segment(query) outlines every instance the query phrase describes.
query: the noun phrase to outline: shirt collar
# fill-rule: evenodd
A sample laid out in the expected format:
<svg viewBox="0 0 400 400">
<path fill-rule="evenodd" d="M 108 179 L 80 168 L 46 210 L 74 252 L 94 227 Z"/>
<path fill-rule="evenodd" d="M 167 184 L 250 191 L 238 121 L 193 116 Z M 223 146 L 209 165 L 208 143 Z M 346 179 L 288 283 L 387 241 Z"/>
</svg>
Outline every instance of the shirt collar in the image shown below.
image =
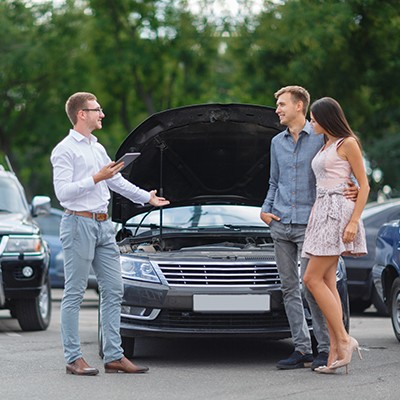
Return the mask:
<svg viewBox="0 0 400 400">
<path fill-rule="evenodd" d="M 74 129 L 70 129 L 69 133 L 75 140 L 79 142 L 83 141 L 87 141 L 89 143 L 93 141 L 93 142 L 97 142 L 98 141 L 97 137 L 92 134 L 91 133 L 89 138 L 88 138 Z"/>
<path fill-rule="evenodd" d="M 307 134 L 311 134 L 312 132 L 312 127 L 309 121 L 307 119 L 306 122 L 301 132 L 303 132 Z M 287 127 L 284 132 L 285 137 L 290 135 L 289 129 Z"/>
</svg>

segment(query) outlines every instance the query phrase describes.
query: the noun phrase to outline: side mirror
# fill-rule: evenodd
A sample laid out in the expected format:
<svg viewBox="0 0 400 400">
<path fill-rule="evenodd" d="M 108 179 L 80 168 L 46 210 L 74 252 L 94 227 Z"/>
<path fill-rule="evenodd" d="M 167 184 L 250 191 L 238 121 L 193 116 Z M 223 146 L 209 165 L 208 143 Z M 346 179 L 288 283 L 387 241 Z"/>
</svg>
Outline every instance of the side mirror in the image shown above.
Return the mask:
<svg viewBox="0 0 400 400">
<path fill-rule="evenodd" d="M 41 215 L 46 215 L 50 213 L 51 207 L 51 201 L 50 197 L 46 196 L 36 196 L 32 199 L 31 212 L 34 217 Z"/>
</svg>

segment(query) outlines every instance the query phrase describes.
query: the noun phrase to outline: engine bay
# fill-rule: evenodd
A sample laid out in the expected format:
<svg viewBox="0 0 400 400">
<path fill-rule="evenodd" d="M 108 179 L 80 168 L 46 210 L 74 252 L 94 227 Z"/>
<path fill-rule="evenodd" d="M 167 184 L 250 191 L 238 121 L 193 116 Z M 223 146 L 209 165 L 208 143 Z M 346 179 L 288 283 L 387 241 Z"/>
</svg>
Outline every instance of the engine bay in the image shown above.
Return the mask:
<svg viewBox="0 0 400 400">
<path fill-rule="evenodd" d="M 197 234 L 169 235 L 147 237 L 146 241 L 144 237 L 126 237 L 118 242 L 121 253 L 135 253 L 142 252 L 153 253 L 177 251 L 238 251 L 242 250 L 247 251 L 260 251 L 273 250 L 273 241 L 269 235 L 257 235 L 257 236 L 245 234 L 241 235 L 211 235 Z"/>
</svg>

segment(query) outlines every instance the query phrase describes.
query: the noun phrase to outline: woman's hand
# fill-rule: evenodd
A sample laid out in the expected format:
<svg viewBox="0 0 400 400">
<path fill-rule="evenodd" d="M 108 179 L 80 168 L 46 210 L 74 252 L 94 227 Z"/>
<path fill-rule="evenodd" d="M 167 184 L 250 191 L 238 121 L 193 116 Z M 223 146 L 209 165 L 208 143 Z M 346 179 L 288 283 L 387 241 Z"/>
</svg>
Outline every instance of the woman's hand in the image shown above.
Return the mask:
<svg viewBox="0 0 400 400">
<path fill-rule="evenodd" d="M 348 243 L 353 242 L 355 238 L 358 231 L 358 223 L 354 221 L 350 221 L 346 227 L 343 234 L 343 241 L 344 243 Z"/>
</svg>

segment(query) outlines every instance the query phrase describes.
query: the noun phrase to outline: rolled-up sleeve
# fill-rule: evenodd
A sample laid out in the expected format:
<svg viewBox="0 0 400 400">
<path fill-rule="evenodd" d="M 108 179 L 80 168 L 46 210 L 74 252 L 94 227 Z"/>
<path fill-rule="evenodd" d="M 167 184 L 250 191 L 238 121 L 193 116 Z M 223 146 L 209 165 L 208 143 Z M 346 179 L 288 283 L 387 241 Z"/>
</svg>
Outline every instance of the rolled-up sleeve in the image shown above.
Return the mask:
<svg viewBox="0 0 400 400">
<path fill-rule="evenodd" d="M 138 187 L 131 183 L 127 180 L 119 173 L 107 181 L 107 184 L 110 189 L 118 193 L 127 198 L 133 202 L 138 203 L 142 205 L 149 202 L 151 196 L 149 192 Z"/>
</svg>

